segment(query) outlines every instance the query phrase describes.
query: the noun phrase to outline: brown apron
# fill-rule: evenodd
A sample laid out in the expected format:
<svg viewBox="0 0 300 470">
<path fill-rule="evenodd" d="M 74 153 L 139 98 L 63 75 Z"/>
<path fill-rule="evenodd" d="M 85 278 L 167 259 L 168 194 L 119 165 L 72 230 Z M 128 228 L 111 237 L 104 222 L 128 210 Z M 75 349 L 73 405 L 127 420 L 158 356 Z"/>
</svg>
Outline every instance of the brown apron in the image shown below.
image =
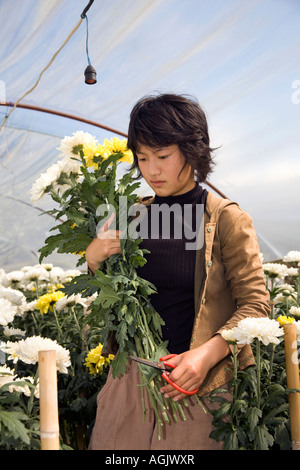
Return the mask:
<svg viewBox="0 0 300 470">
<path fill-rule="evenodd" d="M 113 380 L 111 369 L 106 383 L 99 393 L 97 398 L 98 404 L 96 419 L 90 442 L 89 449 L 94 450 L 222 450 L 224 444 L 209 438 L 212 428 L 212 416 L 209 412 L 205 413 L 193 397 L 187 397 L 189 407 L 184 409 L 186 421 L 179 417 L 176 424 L 172 419 L 170 424 L 165 424 L 162 433 L 162 438 L 158 440 L 157 424 L 154 413 L 151 407 L 146 388 L 144 392 L 146 412 L 143 421 L 142 390 L 140 384 L 138 367 L 135 362 L 130 362 L 127 373 L 120 377 Z M 209 404 L 205 403 L 206 409 Z"/>
</svg>

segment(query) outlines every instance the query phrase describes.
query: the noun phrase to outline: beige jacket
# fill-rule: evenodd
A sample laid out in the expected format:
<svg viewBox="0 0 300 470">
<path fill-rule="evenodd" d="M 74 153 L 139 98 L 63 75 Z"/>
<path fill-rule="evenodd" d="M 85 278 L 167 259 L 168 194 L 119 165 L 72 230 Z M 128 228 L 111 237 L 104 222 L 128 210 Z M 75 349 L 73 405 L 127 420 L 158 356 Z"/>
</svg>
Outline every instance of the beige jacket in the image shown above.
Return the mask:
<svg viewBox="0 0 300 470">
<path fill-rule="evenodd" d="M 204 249 L 197 251 L 196 258 L 195 287 L 195 308 L 196 314 L 190 346 L 191 349 L 198 347 L 215 335 L 225 329 L 230 329 L 237 325 L 240 320 L 248 316 L 255 317 L 268 316 L 270 312 L 269 301 L 269 296 L 264 279 L 256 234 L 250 216 L 239 207 L 237 203 L 219 197 L 208 192 L 204 222 Z M 227 357 L 211 369 L 200 389 L 199 394 L 203 395 L 229 381 L 232 375 L 228 368 L 233 365 L 231 358 Z M 250 345 L 239 348 L 238 360 L 241 369 L 253 363 L 253 355 Z"/>
<path fill-rule="evenodd" d="M 265 285 L 256 234 L 250 216 L 240 208 L 238 204 L 227 199 L 220 198 L 212 193 L 208 192 L 204 217 L 204 244 L 203 249 L 199 249 L 196 254 L 195 281 L 195 318 L 190 346 L 190 350 L 198 347 L 223 330 L 236 326 L 240 320 L 248 316 L 255 317 L 268 316 L 270 312 L 269 301 L 269 294 Z M 233 377 L 229 369 L 232 365 L 232 357 L 228 356 L 211 369 L 199 391 L 200 396 L 206 395 L 215 388 L 225 384 Z M 238 358 L 240 369 L 253 364 L 253 355 L 250 345 L 239 347 Z M 113 337 L 111 337 L 106 351 L 116 353 L 118 348 Z M 154 198 L 150 197 L 140 200 L 147 206 L 153 202 Z"/>
</svg>

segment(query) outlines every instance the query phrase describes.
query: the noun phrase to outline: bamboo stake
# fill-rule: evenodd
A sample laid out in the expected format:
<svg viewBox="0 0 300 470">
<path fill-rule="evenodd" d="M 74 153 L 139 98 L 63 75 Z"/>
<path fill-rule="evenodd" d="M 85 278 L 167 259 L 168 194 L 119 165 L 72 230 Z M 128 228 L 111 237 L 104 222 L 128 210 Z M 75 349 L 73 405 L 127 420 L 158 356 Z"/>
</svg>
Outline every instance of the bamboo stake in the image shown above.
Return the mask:
<svg viewBox="0 0 300 470">
<path fill-rule="evenodd" d="M 284 324 L 285 358 L 286 362 L 287 382 L 288 389 L 300 389 L 299 370 L 299 364 L 297 350 L 297 343 L 296 326 L 293 324 Z M 289 393 L 289 400 L 290 420 L 292 444 L 292 450 L 300 450 L 300 393 Z"/>
<path fill-rule="evenodd" d="M 39 378 L 40 400 L 40 426 L 41 450 L 59 450 L 59 432 L 58 409 L 57 379 L 56 358 L 56 354 L 54 350 L 48 350 L 46 351 L 39 351 Z"/>
</svg>

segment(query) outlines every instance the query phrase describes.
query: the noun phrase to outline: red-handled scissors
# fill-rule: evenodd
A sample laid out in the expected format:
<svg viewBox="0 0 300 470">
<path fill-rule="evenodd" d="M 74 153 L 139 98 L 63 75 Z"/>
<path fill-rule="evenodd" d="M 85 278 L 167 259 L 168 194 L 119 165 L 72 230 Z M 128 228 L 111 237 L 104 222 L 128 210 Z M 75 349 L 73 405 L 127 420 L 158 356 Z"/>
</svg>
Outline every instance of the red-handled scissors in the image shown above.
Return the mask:
<svg viewBox="0 0 300 470">
<path fill-rule="evenodd" d="M 130 358 L 144 365 L 152 367 L 159 369 L 162 373 L 162 377 L 171 385 L 178 391 L 186 395 L 193 395 L 198 392 L 199 388 L 191 391 L 187 391 L 183 389 L 173 382 L 169 377 L 170 373 L 177 366 L 166 361 L 176 356 L 176 354 L 169 354 L 159 359 L 159 361 L 154 361 L 141 358 L 134 356 L 130 356 Z"/>
</svg>

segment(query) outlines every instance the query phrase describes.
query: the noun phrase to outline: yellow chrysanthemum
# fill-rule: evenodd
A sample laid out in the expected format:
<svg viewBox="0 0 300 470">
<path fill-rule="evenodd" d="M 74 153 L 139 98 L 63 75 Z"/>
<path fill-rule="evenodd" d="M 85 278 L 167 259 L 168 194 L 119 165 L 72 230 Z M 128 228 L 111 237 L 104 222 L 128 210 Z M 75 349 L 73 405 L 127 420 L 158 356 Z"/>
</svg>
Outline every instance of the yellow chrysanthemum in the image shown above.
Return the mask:
<svg viewBox="0 0 300 470">
<path fill-rule="evenodd" d="M 121 161 L 132 164 L 133 160 L 133 155 L 131 151 L 127 148 L 127 139 L 120 139 L 117 137 L 113 137 L 111 140 L 105 139 L 103 144 L 102 147 L 103 154 L 108 156 L 112 154 L 113 153 L 123 153 L 123 157 L 120 158 L 120 162 Z"/>
<path fill-rule="evenodd" d="M 104 357 L 101 355 L 103 346 L 100 342 L 99 345 L 95 348 L 89 351 L 88 355 L 85 359 L 85 364 L 89 369 L 89 373 L 92 374 L 98 374 L 103 372 L 103 368 L 110 364 L 110 362 L 114 359 L 114 355 L 110 354 L 108 357 Z"/>
<path fill-rule="evenodd" d="M 40 296 L 36 304 L 36 306 L 40 311 L 41 315 L 42 314 L 48 313 L 48 310 L 53 311 L 53 307 L 58 300 L 62 298 L 65 294 L 63 292 L 59 291 L 54 291 L 54 292 L 46 294 Z"/>
<path fill-rule="evenodd" d="M 118 137 L 114 137 L 109 141 L 106 137 L 102 145 L 94 143 L 90 143 L 83 146 L 83 151 L 86 162 L 87 167 L 92 168 L 96 170 L 98 167 L 98 161 L 94 157 L 101 157 L 106 160 L 111 154 L 118 153 L 122 153 L 123 155 L 119 161 L 120 161 L 132 164 L 133 160 L 133 155 L 131 151 L 127 147 L 127 139 L 119 139 Z"/>
<path fill-rule="evenodd" d="M 83 151 L 86 162 L 87 167 L 97 169 L 98 167 L 98 162 L 94 160 L 95 157 L 99 157 L 101 155 L 102 157 L 102 147 L 100 144 L 96 144 L 90 143 L 90 144 L 83 146 Z"/>
<path fill-rule="evenodd" d="M 84 255 L 85 255 L 85 251 L 80 251 L 72 253 L 74 254 L 81 257 Z"/>
<path fill-rule="evenodd" d="M 280 324 L 281 325 L 294 323 L 295 322 L 295 318 L 283 315 L 282 315 L 278 317 L 277 316 L 277 320 Z"/>
</svg>

